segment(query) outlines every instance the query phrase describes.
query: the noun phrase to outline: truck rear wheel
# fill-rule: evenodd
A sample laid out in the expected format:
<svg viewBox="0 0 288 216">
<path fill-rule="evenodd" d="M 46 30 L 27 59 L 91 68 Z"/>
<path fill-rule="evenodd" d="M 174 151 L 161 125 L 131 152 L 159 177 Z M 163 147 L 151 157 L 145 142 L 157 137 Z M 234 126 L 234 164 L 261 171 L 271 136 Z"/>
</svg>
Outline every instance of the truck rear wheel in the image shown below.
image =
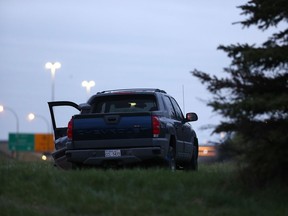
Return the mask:
<svg viewBox="0 0 288 216">
<path fill-rule="evenodd" d="M 175 171 L 176 169 L 176 158 L 175 160 L 176 156 L 176 152 L 174 147 L 170 145 L 169 147 L 168 156 L 168 162 L 169 168 L 171 171 Z"/>
</svg>

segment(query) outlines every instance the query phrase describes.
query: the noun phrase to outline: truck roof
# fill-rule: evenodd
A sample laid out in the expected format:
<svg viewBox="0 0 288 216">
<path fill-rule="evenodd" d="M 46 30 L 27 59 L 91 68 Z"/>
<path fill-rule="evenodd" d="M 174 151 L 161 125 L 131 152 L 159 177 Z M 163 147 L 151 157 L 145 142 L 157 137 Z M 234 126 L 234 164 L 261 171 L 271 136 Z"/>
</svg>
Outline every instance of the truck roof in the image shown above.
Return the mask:
<svg viewBox="0 0 288 216">
<path fill-rule="evenodd" d="M 125 92 L 123 93 L 134 92 L 158 92 L 162 93 L 167 94 L 166 91 L 160 89 L 154 88 L 132 88 L 130 89 L 122 89 L 108 90 L 100 92 L 97 93 L 97 95 L 101 94 L 118 93 Z"/>
</svg>

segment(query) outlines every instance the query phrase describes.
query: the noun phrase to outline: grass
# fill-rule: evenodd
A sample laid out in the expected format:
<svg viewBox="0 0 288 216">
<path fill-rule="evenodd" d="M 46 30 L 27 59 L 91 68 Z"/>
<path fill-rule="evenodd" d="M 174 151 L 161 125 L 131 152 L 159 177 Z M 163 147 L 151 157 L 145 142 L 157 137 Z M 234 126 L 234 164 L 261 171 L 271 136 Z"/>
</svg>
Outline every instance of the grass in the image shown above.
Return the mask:
<svg viewBox="0 0 288 216">
<path fill-rule="evenodd" d="M 137 169 L 103 170 L 95 169 L 64 171 L 54 168 L 50 163 L 40 162 L 20 162 L 13 160 L 2 160 L 0 162 L 0 211 L 2 216 L 9 215 L 47 215 L 51 216 L 56 215 L 140 215 L 209 215 L 217 216 L 234 215 L 288 215 L 288 189 L 277 186 L 261 190 L 245 187 L 235 178 L 233 164 L 201 165 L 198 172 L 191 172 L 179 171 L 173 172 L 163 169 Z"/>
</svg>

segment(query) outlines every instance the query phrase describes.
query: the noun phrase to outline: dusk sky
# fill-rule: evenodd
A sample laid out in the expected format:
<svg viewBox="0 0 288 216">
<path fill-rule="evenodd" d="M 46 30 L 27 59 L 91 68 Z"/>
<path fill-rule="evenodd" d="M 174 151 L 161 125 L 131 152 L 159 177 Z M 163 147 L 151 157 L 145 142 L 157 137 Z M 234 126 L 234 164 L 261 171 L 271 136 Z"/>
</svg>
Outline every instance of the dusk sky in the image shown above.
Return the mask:
<svg viewBox="0 0 288 216">
<path fill-rule="evenodd" d="M 94 80 L 96 85 L 91 90 L 90 95 L 99 91 L 122 88 L 132 88 L 147 87 L 162 89 L 174 97 L 185 112 L 192 111 L 198 113 L 199 121 L 192 124 L 199 137 L 199 142 L 203 143 L 209 140 L 218 140 L 218 136 L 210 137 L 211 130 L 201 130 L 200 128 L 208 124 L 217 124 L 221 119 L 203 101 L 209 100 L 211 96 L 203 85 L 189 73 L 195 68 L 219 76 L 226 76 L 222 69 L 229 66 L 231 61 L 224 52 L 216 49 L 220 44 L 227 45 L 235 43 L 261 44 L 272 33 L 264 32 L 254 28 L 245 29 L 239 24 L 232 24 L 245 18 L 237 7 L 248 2 L 243 0 L 223 0 L 219 1 L 203 0 L 88 0 L 81 1 L 71 0 L 45 0 L 0 0 L 0 104 L 13 110 L 19 118 L 19 133 L 47 133 L 49 129 L 44 119 L 51 123 L 47 102 L 51 101 L 52 95 L 51 72 L 44 67 L 46 62 L 60 62 L 62 67 L 56 71 L 55 82 L 55 100 L 66 100 L 82 103 L 87 101 L 89 95 L 81 85 L 82 80 Z M 8 109 L 0 113 L 0 140 L 7 140 L 9 132 L 16 132 L 16 118 Z M 37 117 L 32 121 L 28 121 L 27 116 L 31 111 L 42 118 Z M 184 88 L 184 103 L 183 100 L 183 86 Z"/>
</svg>

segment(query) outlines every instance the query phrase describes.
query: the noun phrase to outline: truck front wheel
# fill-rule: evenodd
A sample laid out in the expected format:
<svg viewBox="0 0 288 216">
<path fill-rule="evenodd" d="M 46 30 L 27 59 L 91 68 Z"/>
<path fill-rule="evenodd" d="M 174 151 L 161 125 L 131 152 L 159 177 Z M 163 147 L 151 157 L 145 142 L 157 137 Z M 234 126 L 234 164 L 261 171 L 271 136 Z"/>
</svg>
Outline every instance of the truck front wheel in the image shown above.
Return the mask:
<svg viewBox="0 0 288 216">
<path fill-rule="evenodd" d="M 189 169 L 192 170 L 198 170 L 198 150 L 197 146 L 194 145 L 193 148 L 192 157 L 190 162 L 188 166 Z"/>
</svg>

